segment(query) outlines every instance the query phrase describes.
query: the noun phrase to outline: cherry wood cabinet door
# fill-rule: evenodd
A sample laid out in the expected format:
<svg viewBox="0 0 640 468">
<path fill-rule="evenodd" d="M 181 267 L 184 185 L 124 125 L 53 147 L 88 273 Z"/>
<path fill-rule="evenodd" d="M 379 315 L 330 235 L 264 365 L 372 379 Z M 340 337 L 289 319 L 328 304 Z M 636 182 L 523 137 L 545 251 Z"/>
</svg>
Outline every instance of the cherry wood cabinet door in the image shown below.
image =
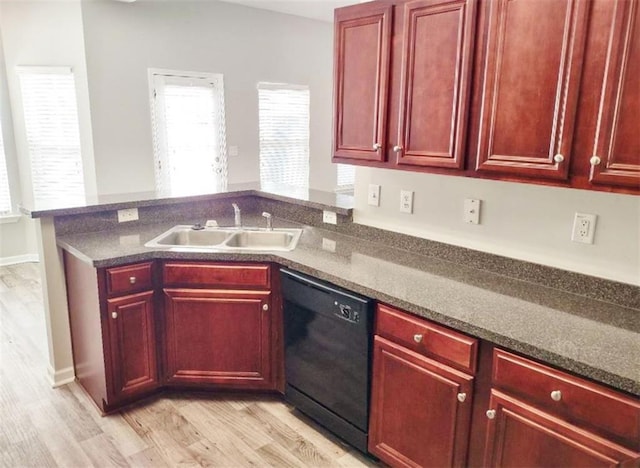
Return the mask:
<svg viewBox="0 0 640 468">
<path fill-rule="evenodd" d="M 398 142 L 394 147 L 398 164 L 454 168 L 463 168 L 466 137 L 466 123 L 468 118 L 472 52 L 475 34 L 476 0 L 422 0 L 407 3 L 404 7 L 403 68 L 402 72 Z"/>
<path fill-rule="evenodd" d="M 488 415 L 487 441 L 485 449 L 484 466 L 517 467 L 590 467 L 637 466 L 640 461 L 640 453 L 632 451 L 582 429 L 576 427 L 565 421 L 498 391 L 492 390 Z"/>
<path fill-rule="evenodd" d="M 347 158 L 357 160 L 382 161 L 385 157 L 387 141 L 386 115 L 387 111 L 392 19 L 392 6 L 366 4 L 336 10 L 334 25 L 334 138 L 333 157 L 338 158 Z"/>
<path fill-rule="evenodd" d="M 582 0 L 492 0 L 485 3 L 489 10 L 483 76 L 476 169 L 517 176 L 558 179 L 567 179 L 572 151 L 573 130 L 584 50 L 589 2 Z"/>
<path fill-rule="evenodd" d="M 153 302 L 153 291 L 136 294 L 107 300 L 107 319 L 109 338 L 111 379 L 106 379 L 111 382 L 113 396 L 116 401 L 155 388 L 158 384 L 157 349 Z"/>
<path fill-rule="evenodd" d="M 640 189 L 640 5 L 638 0 L 616 0 L 611 26 L 605 71 L 602 83 L 601 97 L 591 165 L 590 180 L 595 183 L 636 187 Z"/>
<path fill-rule="evenodd" d="M 269 388 L 273 387 L 271 363 L 271 306 L 270 293 L 265 291 L 227 290 L 165 289 L 166 364 L 168 382 L 175 384 L 210 384 L 235 388 Z"/>
<path fill-rule="evenodd" d="M 374 348 L 372 388 L 372 400 L 369 435 L 369 451 L 390 465 L 407 467 L 464 466 L 466 460 L 472 403 L 473 377 L 467 375 L 375 335 Z"/>
</svg>

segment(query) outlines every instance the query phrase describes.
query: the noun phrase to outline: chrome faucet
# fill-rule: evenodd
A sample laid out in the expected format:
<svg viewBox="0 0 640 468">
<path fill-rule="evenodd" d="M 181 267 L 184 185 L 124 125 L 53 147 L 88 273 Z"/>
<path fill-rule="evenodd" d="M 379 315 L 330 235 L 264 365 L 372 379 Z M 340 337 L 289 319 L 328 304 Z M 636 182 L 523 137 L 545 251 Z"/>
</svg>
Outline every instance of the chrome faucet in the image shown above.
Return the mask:
<svg viewBox="0 0 640 468">
<path fill-rule="evenodd" d="M 242 226 L 241 215 L 241 211 L 239 207 L 236 203 L 232 203 L 232 204 L 234 211 L 235 228 L 239 228 Z"/>
<path fill-rule="evenodd" d="M 266 229 L 267 231 L 271 231 L 273 230 L 272 223 L 272 216 L 271 214 L 267 212 L 263 212 L 262 215 L 262 216 L 266 218 Z"/>
</svg>

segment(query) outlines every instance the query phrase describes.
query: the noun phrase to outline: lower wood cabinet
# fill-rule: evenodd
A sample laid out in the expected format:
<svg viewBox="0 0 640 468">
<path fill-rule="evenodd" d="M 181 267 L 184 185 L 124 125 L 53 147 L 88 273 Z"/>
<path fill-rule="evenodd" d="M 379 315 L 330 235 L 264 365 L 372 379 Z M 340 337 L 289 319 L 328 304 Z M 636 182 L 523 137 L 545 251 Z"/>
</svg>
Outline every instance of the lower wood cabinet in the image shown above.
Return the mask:
<svg viewBox="0 0 640 468">
<path fill-rule="evenodd" d="M 489 416 L 491 418 L 488 426 L 485 466 L 525 467 L 582 467 L 637 466 L 640 461 L 640 454 L 574 425 L 565 420 L 493 389 L 491 394 Z"/>
<path fill-rule="evenodd" d="M 612 466 L 640 466 L 640 402 L 636 399 L 502 350 L 494 349 L 491 393 L 487 412 L 486 441 L 484 459 L 484 466 L 515 466 L 540 467 L 561 466 L 589 467 Z"/>
<path fill-rule="evenodd" d="M 114 400 L 121 400 L 156 388 L 158 384 L 157 347 L 153 302 L 154 294 L 152 290 L 141 293 L 107 300 L 107 307 L 108 311 L 106 320 L 110 351 L 108 360 L 109 366 L 108 374 L 110 378 Z"/>
<path fill-rule="evenodd" d="M 465 367 L 471 360 L 471 355 L 475 353 L 475 340 L 387 307 L 380 305 L 377 312 L 373 362 L 372 395 L 369 436 L 369 451 L 390 465 L 407 467 L 464 466 L 466 462 L 473 396 L 473 376 L 440 362 L 440 354 L 453 357 L 449 348 L 463 349 L 468 342 L 467 355 L 463 352 L 456 355 Z M 411 350 L 403 342 L 412 342 Z M 439 342 L 439 346 L 432 345 Z"/>
<path fill-rule="evenodd" d="M 165 289 L 166 362 L 168 383 L 193 385 L 210 384 L 235 388 L 272 388 L 271 295 L 270 291 L 189 289 Z"/>
</svg>

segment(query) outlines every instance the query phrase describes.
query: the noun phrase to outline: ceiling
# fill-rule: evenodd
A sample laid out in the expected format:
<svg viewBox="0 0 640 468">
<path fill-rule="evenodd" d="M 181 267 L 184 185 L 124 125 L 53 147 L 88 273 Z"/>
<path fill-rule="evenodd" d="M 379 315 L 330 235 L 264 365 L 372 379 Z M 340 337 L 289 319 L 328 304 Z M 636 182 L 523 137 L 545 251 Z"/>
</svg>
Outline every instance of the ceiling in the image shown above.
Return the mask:
<svg viewBox="0 0 640 468">
<path fill-rule="evenodd" d="M 333 22 L 333 10 L 339 7 L 360 2 L 357 0 L 221 0 L 231 3 L 241 4 L 246 6 L 288 14 L 319 20 Z"/>
</svg>

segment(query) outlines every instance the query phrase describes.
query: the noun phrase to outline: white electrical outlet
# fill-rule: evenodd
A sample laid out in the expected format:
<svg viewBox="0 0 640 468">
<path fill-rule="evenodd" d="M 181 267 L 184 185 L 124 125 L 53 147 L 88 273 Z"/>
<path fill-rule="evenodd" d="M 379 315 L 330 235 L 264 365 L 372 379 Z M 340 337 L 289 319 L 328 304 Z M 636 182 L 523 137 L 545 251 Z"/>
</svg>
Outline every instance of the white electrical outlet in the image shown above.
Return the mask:
<svg viewBox="0 0 640 468">
<path fill-rule="evenodd" d="M 413 211 L 413 200 L 414 192 L 412 191 L 401 190 L 400 195 L 400 212 L 411 214 Z"/>
<path fill-rule="evenodd" d="M 470 224 L 479 224 L 480 214 L 481 200 L 475 199 L 464 199 L 464 213 L 463 222 Z"/>
<path fill-rule="evenodd" d="M 322 238 L 322 249 L 326 251 L 334 253 L 336 250 L 336 241 L 331 239 L 326 238 Z"/>
<path fill-rule="evenodd" d="M 368 205 L 375 206 L 380 206 L 380 198 L 381 186 L 379 185 L 374 184 L 370 184 L 368 190 Z"/>
<path fill-rule="evenodd" d="M 323 222 L 326 223 L 336 225 L 337 223 L 337 215 L 334 211 L 323 210 Z"/>
<path fill-rule="evenodd" d="M 126 209 L 118 210 L 117 215 L 118 213 L 118 222 L 120 223 L 134 221 L 139 219 L 138 210 L 137 208 L 132 208 L 130 209 Z"/>
<path fill-rule="evenodd" d="M 571 241 L 589 244 L 593 244 L 594 232 L 595 234 L 596 221 L 597 215 L 591 214 L 575 213 Z"/>
</svg>

